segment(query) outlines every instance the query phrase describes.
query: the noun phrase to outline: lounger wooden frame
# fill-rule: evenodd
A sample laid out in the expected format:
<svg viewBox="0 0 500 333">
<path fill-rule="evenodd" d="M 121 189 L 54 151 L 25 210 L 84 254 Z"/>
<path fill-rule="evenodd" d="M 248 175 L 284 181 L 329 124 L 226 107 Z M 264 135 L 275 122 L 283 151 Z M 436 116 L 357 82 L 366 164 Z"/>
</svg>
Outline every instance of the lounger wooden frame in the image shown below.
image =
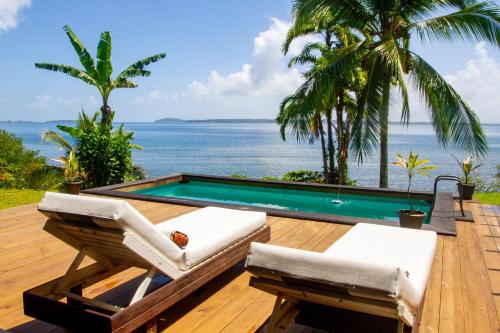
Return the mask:
<svg viewBox="0 0 500 333">
<path fill-rule="evenodd" d="M 128 236 L 123 231 L 56 220 L 48 220 L 44 226 L 45 230 L 80 251 L 65 275 L 61 277 L 24 292 L 23 296 L 24 310 L 26 315 L 78 332 L 129 332 L 144 328 L 149 332 L 156 332 L 156 319 L 158 315 L 209 281 L 245 258 L 251 242 L 267 242 L 270 238 L 270 227 L 266 225 L 197 265 L 188 272 L 179 276 L 170 276 L 173 280 L 150 293 L 144 295 L 157 268 L 124 245 Z M 148 270 L 143 281 L 139 286 L 129 305 L 123 308 L 94 299 L 90 299 L 82 296 L 81 290 L 130 267 L 140 267 Z M 85 256 L 91 257 L 97 262 L 79 269 L 79 267 Z M 65 297 L 67 302 L 61 302 Z"/>
<path fill-rule="evenodd" d="M 418 323 L 423 305 L 420 304 L 415 317 L 407 311 L 405 307 L 386 297 L 381 296 L 376 299 L 353 295 L 353 289 L 335 284 L 328 284 L 312 280 L 289 276 L 278 272 L 261 268 L 251 267 L 246 269 L 255 275 L 250 278 L 250 286 L 271 294 L 275 295 L 276 299 L 272 314 L 263 328 L 263 332 L 269 333 L 284 332 L 297 316 L 298 311 L 295 306 L 298 302 L 304 301 L 384 317 L 397 320 L 397 333 L 416 331 L 414 323 Z M 280 279 L 275 278 L 280 275 Z"/>
</svg>

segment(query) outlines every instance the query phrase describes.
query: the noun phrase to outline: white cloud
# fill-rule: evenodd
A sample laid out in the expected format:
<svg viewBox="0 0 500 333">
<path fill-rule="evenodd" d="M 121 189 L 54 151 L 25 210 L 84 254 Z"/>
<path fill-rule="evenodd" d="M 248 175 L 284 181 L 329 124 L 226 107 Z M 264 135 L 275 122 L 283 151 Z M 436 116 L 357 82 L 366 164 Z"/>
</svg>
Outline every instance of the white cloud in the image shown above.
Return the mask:
<svg viewBox="0 0 500 333">
<path fill-rule="evenodd" d="M 58 98 L 57 97 L 56 102 L 63 105 L 74 105 L 78 103 L 79 101 L 79 99 L 75 98 Z"/>
<path fill-rule="evenodd" d="M 42 109 L 44 110 L 57 107 L 59 106 L 68 107 L 76 105 L 81 101 L 76 98 L 55 98 L 49 95 L 39 95 L 35 97 L 35 101 L 27 106 L 31 109 Z"/>
<path fill-rule="evenodd" d="M 0 0 L 0 31 L 4 29 L 4 31 L 16 28 L 19 20 L 19 13 L 22 9 L 31 6 L 31 0 Z"/>
<path fill-rule="evenodd" d="M 475 45 L 475 51 L 476 57 L 470 60 L 466 63 L 465 68 L 458 71 L 445 77 L 476 112 L 479 116 L 482 122 L 500 122 L 500 65 L 496 60 L 487 53 L 484 42 Z"/>
<path fill-rule="evenodd" d="M 96 96 L 92 95 L 90 95 L 89 97 L 88 95 L 88 100 L 90 104 L 95 105 L 97 105 L 98 102 Z"/>
<path fill-rule="evenodd" d="M 213 69 L 206 80 L 195 80 L 188 85 L 185 91 L 171 95 L 161 94 L 159 90 L 152 91 L 147 97 L 137 97 L 134 102 L 136 104 L 156 102 L 161 100 L 165 102 L 167 113 L 163 116 L 174 116 L 184 118 L 202 118 L 217 117 L 238 118 L 253 117 L 274 118 L 278 111 L 279 102 L 287 95 L 293 93 L 298 86 L 304 81 L 303 77 L 297 68 L 288 68 L 287 64 L 290 57 L 297 54 L 306 43 L 317 39 L 313 37 L 302 38 L 292 43 L 288 57 L 283 56 L 281 48 L 291 24 L 272 17 L 269 28 L 259 33 L 254 39 L 254 44 L 251 62 L 243 64 L 240 70 L 224 74 L 219 70 Z"/>
<path fill-rule="evenodd" d="M 51 103 L 53 99 L 52 96 L 48 95 L 39 95 L 35 97 L 35 102 L 31 103 L 28 107 L 31 109 L 47 109 L 49 108 L 49 104 Z"/>
<path fill-rule="evenodd" d="M 159 90 L 155 90 L 151 92 L 150 91 L 149 98 L 149 99 L 153 101 L 157 100 L 161 100 L 163 97 L 163 96 Z"/>
</svg>

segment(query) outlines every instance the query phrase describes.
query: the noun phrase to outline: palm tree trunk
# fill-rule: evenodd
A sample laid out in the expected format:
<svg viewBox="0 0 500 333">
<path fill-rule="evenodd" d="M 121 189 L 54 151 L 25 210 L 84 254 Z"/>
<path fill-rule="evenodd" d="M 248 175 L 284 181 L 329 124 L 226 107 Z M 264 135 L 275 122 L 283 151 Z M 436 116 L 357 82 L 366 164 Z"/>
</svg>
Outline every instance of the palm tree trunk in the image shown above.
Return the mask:
<svg viewBox="0 0 500 333">
<path fill-rule="evenodd" d="M 346 167 L 345 163 L 346 163 L 345 159 L 344 130 L 343 118 L 344 106 L 343 94 L 342 92 L 338 94 L 338 101 L 336 109 L 337 127 L 337 132 L 338 154 L 337 158 L 338 174 L 338 184 L 345 185 Z"/>
<path fill-rule="evenodd" d="M 382 102 L 380 111 L 379 115 L 380 129 L 380 164 L 379 187 L 382 188 L 388 188 L 388 123 L 389 113 L 390 91 L 390 79 L 385 79 L 383 85 L 383 91 Z"/>
<path fill-rule="evenodd" d="M 333 141 L 332 122 L 332 110 L 333 109 L 329 108 L 326 113 L 327 123 L 327 130 L 328 138 L 327 136 L 328 143 L 328 147 L 329 169 L 329 178 L 327 179 L 327 183 L 332 184 L 334 183 L 336 179 L 334 179 L 336 173 L 335 170 L 335 163 L 334 161 L 335 149 Z"/>
<path fill-rule="evenodd" d="M 321 146 L 322 150 L 323 168 L 324 176 L 326 181 L 329 178 L 327 157 L 326 145 L 325 141 L 323 124 L 322 121 L 321 116 L 319 113 L 316 115 L 320 136 Z"/>
</svg>

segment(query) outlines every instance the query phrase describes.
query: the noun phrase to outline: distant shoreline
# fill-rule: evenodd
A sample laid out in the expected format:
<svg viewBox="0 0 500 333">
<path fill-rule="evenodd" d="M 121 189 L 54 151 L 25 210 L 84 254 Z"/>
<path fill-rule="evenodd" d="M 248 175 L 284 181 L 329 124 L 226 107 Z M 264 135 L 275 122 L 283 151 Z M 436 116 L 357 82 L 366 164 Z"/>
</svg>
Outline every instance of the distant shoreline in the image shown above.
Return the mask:
<svg viewBox="0 0 500 333">
<path fill-rule="evenodd" d="M 275 123 L 275 119 L 259 119 L 261 118 L 254 119 L 240 118 L 204 119 L 192 119 L 168 118 L 163 118 L 155 121 L 124 121 L 123 123 L 138 123 L 161 124 L 189 123 Z M 37 121 L 6 120 L 0 120 L 0 124 L 6 123 L 7 124 L 39 124 L 48 123 L 46 124 L 55 123 L 74 123 L 76 120 L 59 120 Z M 431 125 L 431 122 L 410 122 L 409 125 Z M 500 125 L 500 123 L 483 123 L 482 126 Z M 402 124 L 398 121 L 390 121 L 389 123 L 392 125 L 399 125 Z M 116 122 L 121 123 L 123 122 Z"/>
</svg>

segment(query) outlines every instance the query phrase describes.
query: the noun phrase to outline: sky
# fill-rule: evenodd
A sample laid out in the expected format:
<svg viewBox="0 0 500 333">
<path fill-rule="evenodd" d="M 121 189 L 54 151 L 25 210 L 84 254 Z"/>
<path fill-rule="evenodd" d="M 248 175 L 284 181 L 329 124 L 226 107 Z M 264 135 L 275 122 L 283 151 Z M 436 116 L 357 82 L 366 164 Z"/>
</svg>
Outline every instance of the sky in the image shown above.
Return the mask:
<svg viewBox="0 0 500 333">
<path fill-rule="evenodd" d="M 119 89 L 111 92 L 110 105 L 116 112 L 115 121 L 151 121 L 167 117 L 188 119 L 229 118 L 275 118 L 281 100 L 295 90 L 303 81 L 301 69 L 287 67 L 289 56 L 296 54 L 314 36 L 295 41 L 287 58 L 281 52 L 281 46 L 291 21 L 291 1 L 285 0 L 154 1 L 110 0 L 0 0 L 0 63 L 2 67 L 0 78 L 0 120 L 19 120 L 42 121 L 60 119 L 75 119 L 79 111 L 95 112 L 100 108 L 100 98 L 95 88 L 64 74 L 35 69 L 34 62 L 49 62 L 80 67 L 77 57 L 62 28 L 67 23 L 94 55 L 101 31 L 111 31 L 113 45 L 112 60 L 115 74 L 139 59 L 161 52 L 167 52 L 167 58 L 148 67 L 153 73 L 150 77 L 133 79 L 139 86 L 134 89 Z M 416 38 L 412 48 L 438 70 L 457 90 L 474 109 L 483 123 L 500 122 L 500 51 L 484 43 L 465 42 L 421 44 Z M 426 111 L 416 94 L 411 94 L 412 121 L 429 121 Z M 394 97 L 390 120 L 400 120 L 399 101 Z"/>
</svg>

